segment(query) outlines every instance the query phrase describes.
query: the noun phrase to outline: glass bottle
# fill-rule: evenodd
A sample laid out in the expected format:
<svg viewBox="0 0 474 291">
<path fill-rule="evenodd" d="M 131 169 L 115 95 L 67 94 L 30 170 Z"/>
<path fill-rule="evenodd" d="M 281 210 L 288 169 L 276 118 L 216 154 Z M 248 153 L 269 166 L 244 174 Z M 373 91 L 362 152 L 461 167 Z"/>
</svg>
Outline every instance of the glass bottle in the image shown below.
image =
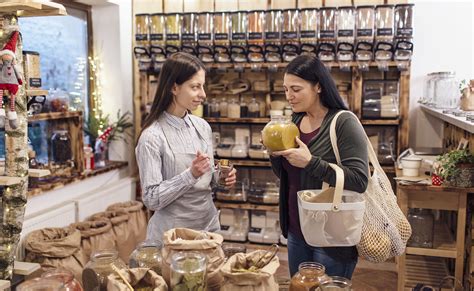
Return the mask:
<svg viewBox="0 0 474 291">
<path fill-rule="evenodd" d="M 220 117 L 220 108 L 219 104 L 215 98 L 214 97 L 211 101 L 210 105 L 209 103 L 210 113 L 210 117 L 214 117 L 216 118 Z"/>
<path fill-rule="evenodd" d="M 315 290 L 319 287 L 321 282 L 327 278 L 327 276 L 325 273 L 325 267 L 321 264 L 314 262 L 304 262 L 299 265 L 299 270 L 291 279 L 289 291 L 298 291 Z"/>
<path fill-rule="evenodd" d="M 57 291 L 62 290 L 63 284 L 59 281 L 52 279 L 40 278 L 36 278 L 31 280 L 26 281 L 18 286 L 16 289 L 18 291 Z"/>
<path fill-rule="evenodd" d="M 414 209 L 410 209 L 408 216 L 408 220 L 412 228 L 412 235 L 408 241 L 407 245 L 413 247 L 433 248 L 434 232 L 434 217 L 430 209 L 424 209 L 416 208 Z"/>
<path fill-rule="evenodd" d="M 220 117 L 227 117 L 228 115 L 228 103 L 224 96 L 219 104 L 220 112 Z"/>
<path fill-rule="evenodd" d="M 220 159 L 217 164 L 218 177 L 219 177 L 218 181 L 218 185 L 222 187 L 224 187 L 226 186 L 226 182 L 225 180 L 228 176 L 233 167 L 232 163 L 229 160 L 225 159 Z"/>
<path fill-rule="evenodd" d="M 38 164 L 36 158 L 36 152 L 34 150 L 30 150 L 28 153 L 29 163 L 29 168 L 34 169 L 38 167 Z"/>
<path fill-rule="evenodd" d="M 192 285 L 194 290 L 206 290 L 207 257 L 199 252 L 178 252 L 172 256 L 171 265 L 171 275 L 170 284 L 171 290 L 190 290 L 187 286 Z"/>
<path fill-rule="evenodd" d="M 57 280 L 63 284 L 63 288 L 60 290 L 69 291 L 83 291 L 83 287 L 82 289 L 80 282 L 76 279 L 74 277 L 73 273 L 70 271 L 66 269 L 62 268 L 57 268 L 59 269 L 54 269 L 46 272 L 41 275 L 42 278 L 53 279 Z"/>
<path fill-rule="evenodd" d="M 248 117 L 255 118 L 259 118 L 260 116 L 260 104 L 256 99 L 254 96 L 251 100 L 251 101 L 248 106 Z"/>
<path fill-rule="evenodd" d="M 327 280 L 323 280 L 320 285 L 319 287 L 321 291 L 335 291 L 339 290 L 343 291 L 345 290 L 349 291 L 353 289 L 351 289 L 352 284 L 351 280 L 348 279 L 343 277 L 335 276 L 329 276 Z"/>
<path fill-rule="evenodd" d="M 243 117 L 248 117 L 248 106 L 246 101 L 244 100 L 243 99 L 240 103 L 240 116 Z"/>
<path fill-rule="evenodd" d="M 290 117 L 286 116 L 278 115 L 271 115 L 271 121 L 268 123 L 266 125 L 262 131 L 262 142 L 266 148 L 272 151 L 276 151 L 285 150 L 291 148 L 296 148 L 297 144 L 295 139 L 298 135 L 299 138 L 299 130 L 297 126 L 291 121 Z"/>
<path fill-rule="evenodd" d="M 103 291 L 107 290 L 107 276 L 115 272 L 111 265 L 113 265 L 118 269 L 122 269 L 127 268 L 125 264 L 118 256 L 118 252 L 115 250 L 99 250 L 91 254 L 90 261 L 86 265 L 83 271 L 83 286 L 85 290 L 98 290 Z"/>
<path fill-rule="evenodd" d="M 229 104 L 228 105 L 228 117 L 231 118 L 240 118 L 241 116 L 241 108 L 239 104 L 237 103 L 236 99 L 233 98 Z"/>
<path fill-rule="evenodd" d="M 129 268 L 149 268 L 156 272 L 157 274 L 162 275 L 162 266 L 161 245 L 158 243 L 150 241 L 145 241 L 140 243 L 130 256 L 129 263 Z"/>
<path fill-rule="evenodd" d="M 68 162 L 68 161 L 72 159 L 72 155 L 71 138 L 67 130 L 55 130 L 51 138 L 51 145 L 52 159 L 55 163 L 60 164 L 64 164 Z"/>
</svg>

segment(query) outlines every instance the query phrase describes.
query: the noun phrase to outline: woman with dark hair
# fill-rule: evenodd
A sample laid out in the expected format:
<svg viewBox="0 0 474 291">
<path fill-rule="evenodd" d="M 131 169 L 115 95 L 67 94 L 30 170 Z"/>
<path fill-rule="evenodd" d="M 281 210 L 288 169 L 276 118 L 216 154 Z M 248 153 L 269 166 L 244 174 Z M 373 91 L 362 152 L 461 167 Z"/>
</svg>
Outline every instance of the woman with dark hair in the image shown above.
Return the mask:
<svg viewBox="0 0 474 291">
<path fill-rule="evenodd" d="M 292 120 L 299 128 L 301 138 L 297 138 L 298 148 L 272 153 L 271 161 L 274 172 L 280 179 L 280 222 L 283 235 L 288 238 L 288 255 L 290 271 L 292 277 L 297 271 L 300 263 L 313 261 L 323 264 L 326 268 L 326 273 L 331 276 L 342 276 L 350 279 L 357 263 L 358 254 L 355 246 L 349 247 L 313 247 L 307 244 L 301 231 L 298 210 L 297 191 L 309 189 L 321 189 L 323 181 L 334 187 L 335 183 L 335 172 L 327 163 L 338 164 L 330 142 L 330 125 L 333 118 L 338 111 L 347 109 L 337 91 L 336 86 L 329 72 L 317 57 L 306 55 L 300 55 L 287 65 L 284 77 L 284 85 L 286 97 L 294 112 Z M 337 119 L 336 128 L 338 146 L 345 178 L 344 188 L 361 193 L 365 192 L 368 182 L 368 157 L 366 140 L 364 130 L 354 116 L 349 113 L 344 113 Z"/>
<path fill-rule="evenodd" d="M 171 55 L 163 64 L 158 80 L 157 90 L 150 113 L 145 121 L 136 149 L 136 154 L 143 194 L 143 201 L 147 208 L 155 212 L 149 222 L 147 232 L 147 239 L 162 242 L 162 236 L 164 232 L 172 228 L 182 227 L 198 230 L 216 231 L 220 229 L 219 220 L 216 209 L 212 200 L 211 187 L 214 166 L 212 142 L 212 132 L 208 123 L 202 119 L 187 113 L 196 109 L 206 97 L 204 89 L 205 79 L 205 67 L 199 59 L 191 55 L 182 52 Z M 230 187 L 236 182 L 236 171 L 232 170 L 226 179 L 226 185 Z"/>
</svg>

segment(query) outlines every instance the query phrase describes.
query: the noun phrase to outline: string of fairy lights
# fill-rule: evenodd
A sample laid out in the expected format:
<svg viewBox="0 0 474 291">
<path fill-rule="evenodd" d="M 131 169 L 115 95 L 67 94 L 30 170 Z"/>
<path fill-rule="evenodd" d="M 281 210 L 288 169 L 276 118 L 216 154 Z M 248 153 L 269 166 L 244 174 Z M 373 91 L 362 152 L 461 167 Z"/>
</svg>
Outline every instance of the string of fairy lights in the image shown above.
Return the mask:
<svg viewBox="0 0 474 291">
<path fill-rule="evenodd" d="M 92 90 L 91 95 L 92 93 L 93 104 L 94 102 L 93 111 L 94 116 L 99 122 L 99 135 L 101 135 L 106 126 L 107 126 L 102 118 L 103 113 L 102 102 L 102 84 L 103 86 L 102 78 L 102 74 L 103 64 L 98 56 L 92 56 L 94 57 L 89 56 L 89 63 L 91 71 L 90 78 L 91 83 L 93 83 Z"/>
</svg>

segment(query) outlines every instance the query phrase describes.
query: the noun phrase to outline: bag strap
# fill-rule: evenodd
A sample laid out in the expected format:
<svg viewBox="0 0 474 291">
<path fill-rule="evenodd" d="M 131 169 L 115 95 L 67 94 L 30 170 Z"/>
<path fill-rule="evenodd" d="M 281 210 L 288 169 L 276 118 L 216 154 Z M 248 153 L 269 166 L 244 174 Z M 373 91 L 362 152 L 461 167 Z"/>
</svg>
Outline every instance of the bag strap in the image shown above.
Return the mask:
<svg viewBox="0 0 474 291">
<path fill-rule="evenodd" d="M 337 140 L 336 127 L 337 118 L 343 113 L 348 113 L 353 115 L 362 128 L 360 121 L 356 115 L 350 111 L 342 110 L 337 113 L 331 122 L 330 129 L 330 138 L 333 150 L 335 154 L 338 165 L 341 166 L 341 161 L 339 151 L 337 144 Z M 379 171 L 383 171 L 383 170 L 379 163 L 377 156 L 367 135 L 365 133 L 369 161 L 372 166 Z M 370 172 L 370 165 L 369 167 L 369 174 Z M 323 187 L 324 190 L 324 184 Z"/>
<path fill-rule="evenodd" d="M 334 196 L 332 206 L 332 211 L 336 212 L 340 210 L 340 205 L 342 200 L 342 196 L 344 184 L 344 173 L 342 169 L 338 166 L 336 164 L 330 163 L 329 162 L 329 166 L 335 171 L 336 175 L 336 183 L 334 192 Z"/>
</svg>

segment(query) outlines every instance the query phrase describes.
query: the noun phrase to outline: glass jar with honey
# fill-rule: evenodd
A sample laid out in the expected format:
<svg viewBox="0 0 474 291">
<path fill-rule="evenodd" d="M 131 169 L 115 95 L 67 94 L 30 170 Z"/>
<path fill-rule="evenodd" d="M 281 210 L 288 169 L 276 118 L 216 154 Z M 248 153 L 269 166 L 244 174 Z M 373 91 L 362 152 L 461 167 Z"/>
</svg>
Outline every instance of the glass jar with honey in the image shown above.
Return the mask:
<svg viewBox="0 0 474 291">
<path fill-rule="evenodd" d="M 320 285 L 322 281 L 327 279 L 327 275 L 325 273 L 325 267 L 321 264 L 314 262 L 304 262 L 299 265 L 299 270 L 292 278 L 290 284 L 289 291 L 296 291 L 317 290 Z"/>
</svg>

